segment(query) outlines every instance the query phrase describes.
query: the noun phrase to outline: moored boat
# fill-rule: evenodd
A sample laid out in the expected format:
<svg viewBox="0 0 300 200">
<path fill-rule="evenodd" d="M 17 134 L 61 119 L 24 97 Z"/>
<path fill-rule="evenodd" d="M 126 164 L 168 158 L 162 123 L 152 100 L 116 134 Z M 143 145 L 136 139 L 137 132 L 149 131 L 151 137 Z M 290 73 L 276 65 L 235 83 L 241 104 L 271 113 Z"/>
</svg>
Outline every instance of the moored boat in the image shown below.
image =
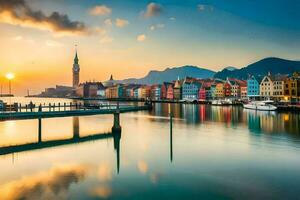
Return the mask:
<svg viewBox="0 0 300 200">
<path fill-rule="evenodd" d="M 243 107 L 247 109 L 257 110 L 266 111 L 272 111 L 277 110 L 277 107 L 273 105 L 272 106 L 273 101 L 267 100 L 269 101 L 254 101 L 247 103 L 249 104 L 244 104 Z"/>
</svg>

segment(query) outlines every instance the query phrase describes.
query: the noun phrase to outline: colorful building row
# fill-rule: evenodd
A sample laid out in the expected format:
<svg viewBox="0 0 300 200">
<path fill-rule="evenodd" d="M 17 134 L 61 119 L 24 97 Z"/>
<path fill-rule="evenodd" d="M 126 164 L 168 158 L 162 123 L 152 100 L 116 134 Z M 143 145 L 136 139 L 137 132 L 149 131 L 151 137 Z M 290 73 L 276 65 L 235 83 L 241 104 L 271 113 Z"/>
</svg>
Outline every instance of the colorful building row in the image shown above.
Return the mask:
<svg viewBox="0 0 300 200">
<path fill-rule="evenodd" d="M 77 96 L 86 97 L 99 97 L 113 99 L 121 98 L 128 99 L 141 99 L 164 100 L 191 101 L 204 101 L 218 99 L 234 99 L 238 100 L 255 99 L 293 100 L 299 101 L 300 95 L 300 77 L 298 73 L 295 73 L 290 77 L 283 75 L 273 75 L 269 74 L 261 78 L 251 76 L 246 80 L 241 80 L 234 78 L 227 78 L 226 80 L 214 79 L 199 79 L 188 77 L 184 79 L 171 82 L 165 82 L 162 84 L 149 85 L 133 84 L 120 84 L 114 81 L 111 76 L 110 80 L 104 83 L 96 82 L 87 82 L 79 85 L 76 91 Z"/>
</svg>

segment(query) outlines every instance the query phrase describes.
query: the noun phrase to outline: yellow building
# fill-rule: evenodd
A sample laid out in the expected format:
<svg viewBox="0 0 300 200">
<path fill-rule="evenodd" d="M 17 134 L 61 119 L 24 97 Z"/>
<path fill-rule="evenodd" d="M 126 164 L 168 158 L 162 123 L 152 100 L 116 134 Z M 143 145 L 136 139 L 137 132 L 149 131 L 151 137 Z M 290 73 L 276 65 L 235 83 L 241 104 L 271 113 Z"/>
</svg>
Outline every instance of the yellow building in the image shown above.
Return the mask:
<svg viewBox="0 0 300 200">
<path fill-rule="evenodd" d="M 263 78 L 260 84 L 260 96 L 266 99 L 268 99 L 272 97 L 273 96 L 273 92 L 274 88 L 272 77 L 270 73 L 268 75 Z"/>
<path fill-rule="evenodd" d="M 222 83 L 217 83 L 216 86 L 215 93 L 215 97 L 218 98 L 224 98 L 224 84 Z"/>
</svg>

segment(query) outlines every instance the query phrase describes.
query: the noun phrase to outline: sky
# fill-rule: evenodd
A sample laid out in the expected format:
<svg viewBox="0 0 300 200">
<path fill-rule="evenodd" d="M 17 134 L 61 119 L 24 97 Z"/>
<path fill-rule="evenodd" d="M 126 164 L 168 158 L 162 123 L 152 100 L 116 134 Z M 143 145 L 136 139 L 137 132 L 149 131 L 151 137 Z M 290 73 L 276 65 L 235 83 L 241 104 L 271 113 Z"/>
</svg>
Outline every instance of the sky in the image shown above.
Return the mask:
<svg viewBox="0 0 300 200">
<path fill-rule="evenodd" d="M 112 73 L 115 79 L 134 78 L 144 77 L 150 70 L 163 70 L 168 67 L 173 67 L 187 65 L 193 65 L 217 71 L 228 66 L 233 66 L 240 68 L 266 57 L 277 57 L 294 60 L 300 60 L 300 0 L 294 0 L 161 0 L 155 1 L 133 0 L 0 0 L 0 82 L 4 92 L 8 92 L 8 83 L 5 77 L 5 73 L 12 72 L 16 75 L 12 83 L 13 92 L 17 95 L 25 95 L 28 89 L 31 94 L 35 94 L 47 87 L 52 87 L 56 85 L 72 85 L 72 67 L 76 44 L 78 49 L 79 63 L 81 68 L 80 81 L 107 80 Z"/>
</svg>

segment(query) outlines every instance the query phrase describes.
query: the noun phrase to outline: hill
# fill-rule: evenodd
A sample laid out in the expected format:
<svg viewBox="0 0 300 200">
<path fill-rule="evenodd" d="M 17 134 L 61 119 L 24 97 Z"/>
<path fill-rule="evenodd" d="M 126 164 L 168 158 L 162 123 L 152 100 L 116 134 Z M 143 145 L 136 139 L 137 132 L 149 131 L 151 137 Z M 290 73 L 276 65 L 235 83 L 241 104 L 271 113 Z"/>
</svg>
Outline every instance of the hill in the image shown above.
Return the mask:
<svg viewBox="0 0 300 200">
<path fill-rule="evenodd" d="M 149 84 L 160 84 L 164 82 L 170 82 L 174 80 L 177 80 L 178 76 L 181 80 L 182 79 L 188 76 L 190 77 L 199 78 L 211 78 L 214 76 L 215 72 L 211 70 L 205 69 L 195 66 L 184 66 L 180 67 L 168 68 L 163 71 L 150 71 L 145 77 L 138 79 L 130 78 L 132 79 L 127 79 L 120 81 L 123 83 L 128 83 Z"/>
<path fill-rule="evenodd" d="M 259 76 L 263 76 L 270 72 L 273 74 L 290 74 L 296 71 L 300 71 L 300 61 L 294 61 L 278 58 L 270 57 L 261 60 L 257 62 L 251 64 L 243 68 L 239 69 L 232 70 L 228 70 L 228 68 L 225 68 L 221 71 L 217 72 L 214 76 L 216 78 L 225 79 L 228 77 L 230 77 L 242 79 L 247 79 L 248 75 L 249 74 Z"/>
</svg>

